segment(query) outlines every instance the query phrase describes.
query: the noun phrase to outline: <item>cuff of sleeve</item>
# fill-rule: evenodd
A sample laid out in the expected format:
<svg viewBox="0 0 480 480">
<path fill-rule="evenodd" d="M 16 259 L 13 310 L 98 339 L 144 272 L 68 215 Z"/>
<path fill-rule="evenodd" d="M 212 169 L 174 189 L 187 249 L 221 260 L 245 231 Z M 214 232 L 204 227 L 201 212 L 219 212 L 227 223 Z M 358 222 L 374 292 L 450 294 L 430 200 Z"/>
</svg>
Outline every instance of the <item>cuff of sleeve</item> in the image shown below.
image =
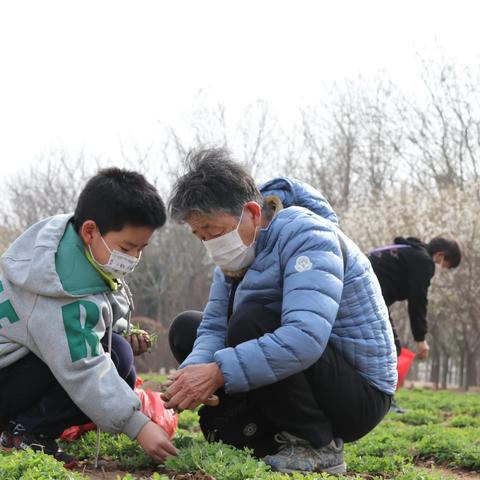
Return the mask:
<svg viewBox="0 0 480 480">
<path fill-rule="evenodd" d="M 128 322 L 126 319 L 122 318 L 121 318 L 114 324 L 113 329 L 113 331 L 120 334 L 127 331 L 128 326 Z"/>
<path fill-rule="evenodd" d="M 425 341 L 425 335 L 421 336 L 414 337 L 414 340 L 417 342 L 421 342 Z"/>
<path fill-rule="evenodd" d="M 229 347 L 218 351 L 214 355 L 214 360 L 218 365 L 224 377 L 225 382 L 224 387 L 226 393 L 238 393 L 250 391 L 250 386 L 238 358 L 234 348 Z"/>
<path fill-rule="evenodd" d="M 135 411 L 128 421 L 126 423 L 123 429 L 123 433 L 125 433 L 128 437 L 132 439 L 132 440 L 136 438 L 138 434 L 143 427 L 145 425 L 151 420 L 140 411 Z"/>
</svg>

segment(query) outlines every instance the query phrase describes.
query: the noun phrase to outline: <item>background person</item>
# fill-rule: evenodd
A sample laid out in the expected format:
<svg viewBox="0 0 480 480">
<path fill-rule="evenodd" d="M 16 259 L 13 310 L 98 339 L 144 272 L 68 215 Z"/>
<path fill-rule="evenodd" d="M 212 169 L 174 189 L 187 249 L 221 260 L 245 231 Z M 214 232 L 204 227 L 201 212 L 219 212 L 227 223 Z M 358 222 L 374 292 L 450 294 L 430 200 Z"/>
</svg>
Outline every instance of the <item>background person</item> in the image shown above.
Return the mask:
<svg viewBox="0 0 480 480">
<path fill-rule="evenodd" d="M 461 260 L 461 251 L 457 242 L 439 236 L 434 238 L 427 244 L 414 237 L 396 237 L 393 244 L 377 248 L 370 252 L 368 256 L 381 287 L 384 299 L 388 307 L 399 301 L 407 300 L 411 331 L 417 346 L 417 358 L 422 359 L 428 358 L 429 350 L 426 335 L 428 330 L 427 317 L 428 292 L 432 278 L 435 272 L 435 264 L 442 268 L 449 269 L 458 267 Z M 389 313 L 398 357 L 401 353 L 401 343 Z M 397 413 L 406 413 L 393 399 L 391 409 Z"/>
<path fill-rule="evenodd" d="M 414 237 L 396 237 L 392 245 L 381 247 L 372 251 L 368 256 L 381 287 L 383 297 L 388 307 L 399 301 L 407 300 L 411 331 L 417 346 L 417 357 L 421 359 L 427 358 L 429 351 L 429 347 L 425 338 L 428 330 L 427 318 L 428 290 L 437 265 L 445 269 L 450 269 L 458 267 L 461 261 L 461 251 L 457 242 L 439 236 L 434 238 L 427 244 Z M 392 322 L 398 356 L 400 354 L 401 344 Z"/>
</svg>

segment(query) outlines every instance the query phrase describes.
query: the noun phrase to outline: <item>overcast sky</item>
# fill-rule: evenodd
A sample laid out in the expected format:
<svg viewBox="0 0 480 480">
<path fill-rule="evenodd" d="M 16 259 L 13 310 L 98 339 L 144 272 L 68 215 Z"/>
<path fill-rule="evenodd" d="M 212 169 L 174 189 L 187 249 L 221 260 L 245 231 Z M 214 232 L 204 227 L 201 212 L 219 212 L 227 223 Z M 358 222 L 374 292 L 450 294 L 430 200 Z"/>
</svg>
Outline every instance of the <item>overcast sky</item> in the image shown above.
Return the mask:
<svg viewBox="0 0 480 480">
<path fill-rule="evenodd" d="M 368 76 L 383 71 L 395 82 L 408 87 L 418 76 L 416 55 L 433 56 L 440 46 L 446 55 L 466 64 L 478 64 L 480 51 L 479 8 L 476 1 L 339 1 L 224 0 L 90 1 L 13 0 L 0 2 L 0 167 L 2 174 L 9 174 L 30 165 L 43 153 L 61 147 L 73 154 L 82 148 L 89 154 L 117 158 L 120 143 L 147 145 L 159 135 L 160 123 L 178 122 L 189 113 L 198 91 L 203 90 L 235 112 L 258 97 L 268 100 L 280 117 L 286 118 L 302 104 L 314 102 L 321 93 L 320 85 L 359 75 Z"/>
</svg>

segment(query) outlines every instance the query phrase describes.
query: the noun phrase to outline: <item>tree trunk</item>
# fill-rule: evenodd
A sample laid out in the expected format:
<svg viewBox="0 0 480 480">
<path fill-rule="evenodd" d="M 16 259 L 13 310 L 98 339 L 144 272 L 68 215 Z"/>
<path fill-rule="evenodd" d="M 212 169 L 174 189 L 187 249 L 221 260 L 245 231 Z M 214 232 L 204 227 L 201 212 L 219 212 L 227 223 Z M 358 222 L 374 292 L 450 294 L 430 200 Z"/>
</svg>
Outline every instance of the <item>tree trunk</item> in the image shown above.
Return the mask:
<svg viewBox="0 0 480 480">
<path fill-rule="evenodd" d="M 448 354 L 444 353 L 442 357 L 442 367 L 441 384 L 441 388 L 443 389 L 447 389 L 449 369 L 449 362 L 450 358 Z"/>
<path fill-rule="evenodd" d="M 466 385 L 465 389 L 468 390 L 470 386 L 475 386 L 477 381 L 477 368 L 476 357 L 475 352 L 467 352 L 466 373 Z"/>
<path fill-rule="evenodd" d="M 465 374 L 464 369 L 465 371 L 465 349 L 462 349 L 461 352 L 460 358 L 459 377 L 459 387 L 464 388 L 465 388 L 464 382 Z"/>
<path fill-rule="evenodd" d="M 438 389 L 439 385 L 440 369 L 440 362 L 439 353 L 435 351 L 432 357 L 432 363 L 430 375 L 430 380 L 433 384 L 434 382 L 435 389 Z"/>
</svg>

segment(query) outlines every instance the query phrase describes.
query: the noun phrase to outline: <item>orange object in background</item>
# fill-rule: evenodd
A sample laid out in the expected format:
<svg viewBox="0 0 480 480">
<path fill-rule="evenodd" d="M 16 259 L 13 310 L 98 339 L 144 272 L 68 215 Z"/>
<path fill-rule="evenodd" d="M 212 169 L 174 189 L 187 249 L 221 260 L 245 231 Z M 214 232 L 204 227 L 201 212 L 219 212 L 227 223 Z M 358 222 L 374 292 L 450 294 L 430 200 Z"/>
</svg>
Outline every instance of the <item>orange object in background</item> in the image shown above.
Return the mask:
<svg viewBox="0 0 480 480">
<path fill-rule="evenodd" d="M 416 354 L 412 351 L 407 348 L 403 347 L 402 346 L 400 356 L 398 357 L 397 364 L 398 380 L 397 387 L 397 391 L 402 387 L 405 379 L 408 373 L 414 358 L 415 358 Z"/>
<path fill-rule="evenodd" d="M 176 431 L 178 423 L 178 415 L 171 409 L 166 409 L 163 401 L 160 396 L 160 392 L 145 390 L 139 388 L 143 381 L 139 376 L 136 383 L 135 392 L 139 398 L 141 403 L 141 411 L 155 423 L 159 425 L 167 434 L 171 439 Z M 84 425 L 70 427 L 63 432 L 60 438 L 67 441 L 72 441 L 77 439 L 86 432 L 97 429 L 95 423 L 89 423 Z"/>
</svg>

